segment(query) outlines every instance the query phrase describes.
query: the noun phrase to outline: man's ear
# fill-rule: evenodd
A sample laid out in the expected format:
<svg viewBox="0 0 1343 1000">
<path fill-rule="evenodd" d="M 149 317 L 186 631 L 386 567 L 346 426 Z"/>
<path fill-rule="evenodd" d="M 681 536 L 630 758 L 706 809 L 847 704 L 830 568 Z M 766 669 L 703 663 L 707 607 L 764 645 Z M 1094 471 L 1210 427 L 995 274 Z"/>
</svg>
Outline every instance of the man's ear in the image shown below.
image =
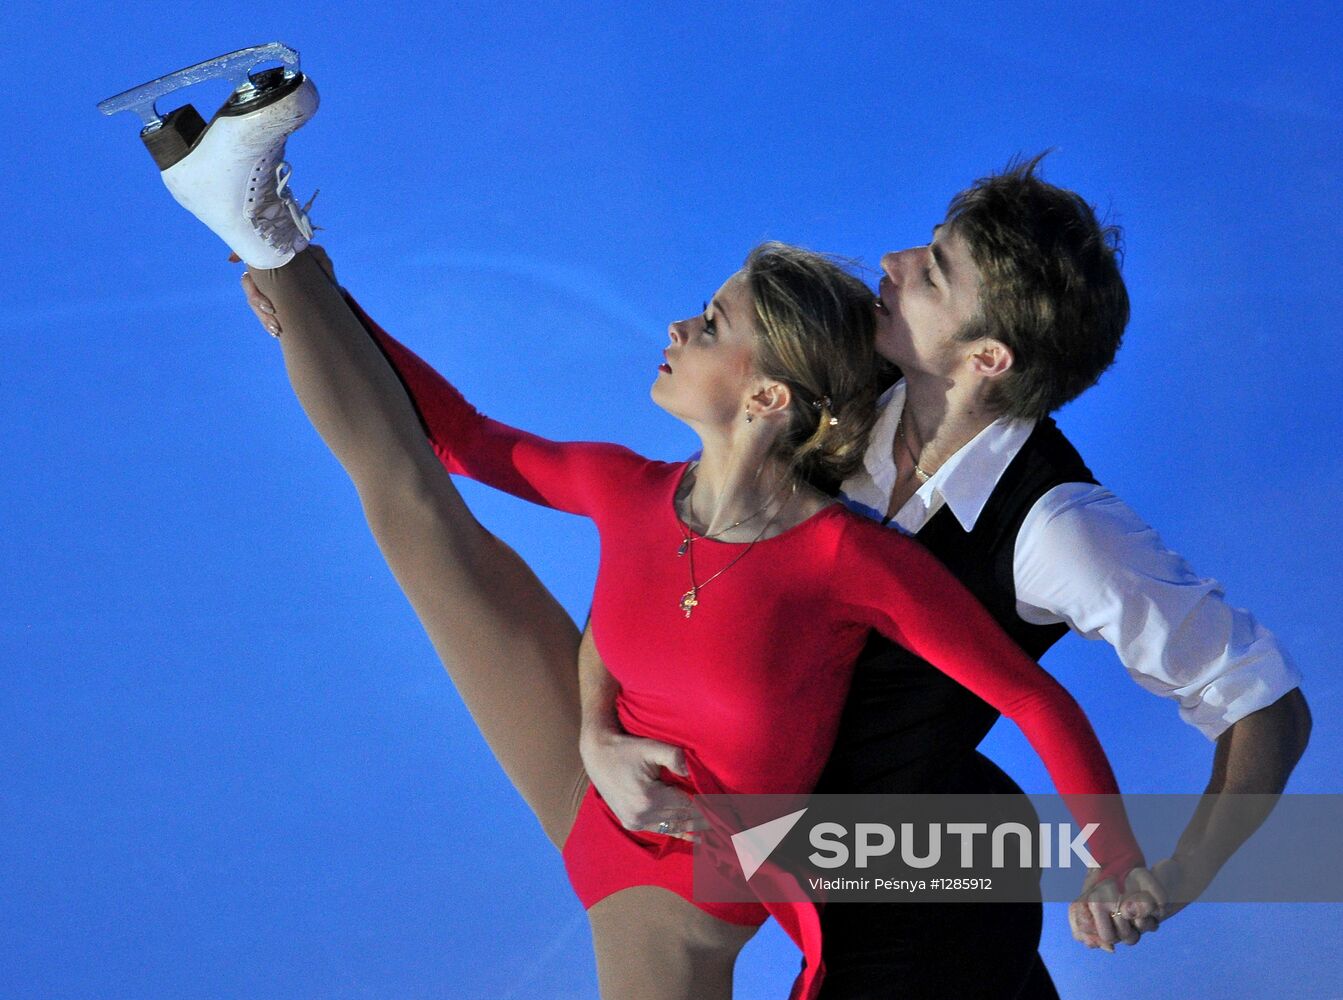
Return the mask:
<svg viewBox="0 0 1343 1000">
<path fill-rule="evenodd" d="M 1011 349 L 1000 341 L 990 338 L 986 338 L 974 343 L 970 358 L 975 373 L 988 378 L 1000 377 L 1013 367 L 1014 359 Z"/>
</svg>

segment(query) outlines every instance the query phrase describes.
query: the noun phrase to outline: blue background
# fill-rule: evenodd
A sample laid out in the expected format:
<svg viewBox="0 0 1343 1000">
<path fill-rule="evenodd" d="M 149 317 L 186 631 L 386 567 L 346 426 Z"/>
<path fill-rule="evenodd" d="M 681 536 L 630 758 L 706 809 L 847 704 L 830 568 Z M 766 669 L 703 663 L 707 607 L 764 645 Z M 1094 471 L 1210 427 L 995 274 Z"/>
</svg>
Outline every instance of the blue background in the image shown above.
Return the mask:
<svg viewBox="0 0 1343 1000">
<path fill-rule="evenodd" d="M 691 314 L 759 239 L 778 238 L 865 259 L 925 240 L 955 191 L 1019 153 L 1057 147 L 1045 170 L 1125 226 L 1133 318 L 1117 367 L 1059 418 L 1100 477 L 1282 638 L 1304 670 L 1317 728 L 1291 790 L 1339 791 L 1338 563 L 1340 280 L 1340 21 L 1331 4 L 1252 3 L 1208 15 L 1167 3 L 1081 4 L 474 4 L 125 5 L 48 8 L 22 2 L 7 9 L 3 307 L 0 641 L 0 992 L 13 997 L 587 997 L 596 991 L 585 919 L 550 848 L 484 747 L 370 539 L 349 483 L 307 424 L 288 388 L 276 347 L 248 314 L 223 246 L 170 201 L 128 117 L 100 119 L 94 102 L 146 79 L 245 45 L 279 38 L 297 47 L 324 100 L 321 112 L 289 145 L 300 197 L 322 188 L 313 213 L 344 281 L 383 323 L 441 367 L 487 412 L 549 435 L 615 439 L 662 458 L 687 455 L 694 441 L 646 400 L 668 320 Z M 1049 908 L 1043 948 L 1064 997 L 1339 995 L 1338 905 L 1199 905 L 1132 950 L 1088 953 L 1070 939 L 1062 906 Z M 1127 792 L 1195 792 L 1207 781 L 1212 745 L 1127 679 L 1108 647 L 1069 638 L 1045 660 L 1090 712 Z M 518 548 L 576 617 L 583 615 L 594 572 L 594 535 L 585 524 L 466 487 L 479 516 Z M 796 950 L 772 926 L 748 947 L 739 966 L 740 997 L 782 997 L 796 967 Z M 987 748 L 1029 791 L 1051 790 L 1040 764 L 1011 725 L 998 726 Z M 207 116 L 227 94 L 219 84 L 185 93 Z M 1338 855 L 1338 831 L 1321 831 L 1321 849 Z"/>
</svg>

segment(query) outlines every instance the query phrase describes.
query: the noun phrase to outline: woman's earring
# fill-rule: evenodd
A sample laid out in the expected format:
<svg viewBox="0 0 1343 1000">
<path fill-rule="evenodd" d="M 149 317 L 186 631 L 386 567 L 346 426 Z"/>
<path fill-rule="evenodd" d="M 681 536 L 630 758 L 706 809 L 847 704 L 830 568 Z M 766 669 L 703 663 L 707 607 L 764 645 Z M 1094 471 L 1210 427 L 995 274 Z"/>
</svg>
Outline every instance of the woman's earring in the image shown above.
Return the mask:
<svg viewBox="0 0 1343 1000">
<path fill-rule="evenodd" d="M 748 406 L 746 410 L 746 422 L 749 423 L 753 421 L 753 416 Z"/>
</svg>

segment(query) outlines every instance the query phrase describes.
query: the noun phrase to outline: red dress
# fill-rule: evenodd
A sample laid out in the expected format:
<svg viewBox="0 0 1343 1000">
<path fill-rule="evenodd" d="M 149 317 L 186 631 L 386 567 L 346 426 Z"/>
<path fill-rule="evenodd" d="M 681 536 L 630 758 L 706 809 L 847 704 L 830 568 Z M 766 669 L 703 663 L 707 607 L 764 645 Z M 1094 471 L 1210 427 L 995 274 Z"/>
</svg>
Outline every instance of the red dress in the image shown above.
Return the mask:
<svg viewBox="0 0 1343 1000">
<path fill-rule="evenodd" d="M 918 543 L 833 504 L 773 538 L 764 539 L 708 587 L 704 582 L 742 553 L 744 544 L 694 541 L 699 603 L 688 618 L 679 603 L 692 584 L 673 498 L 688 464 L 651 461 L 615 444 L 552 442 L 483 417 L 428 365 L 354 308 L 405 383 L 444 467 L 538 504 L 590 517 L 600 533 L 600 560 L 590 620 L 597 648 L 620 689 L 616 708 L 625 731 L 683 747 L 692 793 L 800 793 L 812 789 L 829 754 L 855 662 L 869 629 L 877 629 L 957 680 L 1015 722 L 1042 758 L 1060 794 L 1118 794 L 1115 778 L 1085 715 L 1063 688 L 1015 645 L 963 586 Z M 805 953 L 807 963 L 793 996 L 813 997 L 821 979 L 819 911 L 810 903 L 711 903 L 693 899 L 691 845 L 683 839 L 625 830 L 591 786 L 562 852 L 572 885 L 586 908 L 624 887 L 661 885 L 722 920 L 759 925 L 772 912 Z M 1091 845 L 1109 875 L 1121 876 L 1143 859 L 1126 823 L 1109 818 Z"/>
</svg>

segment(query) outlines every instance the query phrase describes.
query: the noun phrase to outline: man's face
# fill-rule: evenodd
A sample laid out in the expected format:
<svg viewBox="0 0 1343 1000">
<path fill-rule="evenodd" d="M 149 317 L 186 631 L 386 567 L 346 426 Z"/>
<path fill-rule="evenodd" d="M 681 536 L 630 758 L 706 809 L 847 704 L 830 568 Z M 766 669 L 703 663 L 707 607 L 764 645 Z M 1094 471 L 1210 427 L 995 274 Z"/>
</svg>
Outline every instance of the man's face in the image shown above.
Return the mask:
<svg viewBox="0 0 1343 1000">
<path fill-rule="evenodd" d="M 878 354 L 897 365 L 905 372 L 950 376 L 967 357 L 966 346 L 955 338 L 961 329 L 978 314 L 980 277 L 964 238 L 945 223 L 934 228 L 931 244 L 885 254 L 881 261 L 883 277 L 879 280 L 875 345 Z"/>
</svg>

